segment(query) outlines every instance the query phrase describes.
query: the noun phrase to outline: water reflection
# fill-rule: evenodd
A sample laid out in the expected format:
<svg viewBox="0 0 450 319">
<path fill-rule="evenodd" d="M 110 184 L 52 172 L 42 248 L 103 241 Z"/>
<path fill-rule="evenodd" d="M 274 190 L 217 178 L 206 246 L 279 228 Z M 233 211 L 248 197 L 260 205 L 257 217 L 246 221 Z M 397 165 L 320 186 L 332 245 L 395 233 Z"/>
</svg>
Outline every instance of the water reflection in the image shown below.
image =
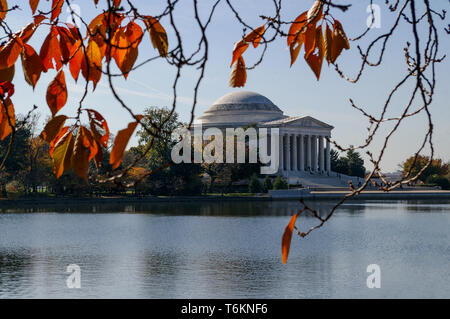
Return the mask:
<svg viewBox="0 0 450 319">
<path fill-rule="evenodd" d="M 288 264 L 284 266 L 280 261 L 280 239 L 289 217 L 300 205 L 296 202 L 249 202 L 148 204 L 47 208 L 31 209 L 24 213 L 18 208 L 9 210 L 10 214 L 0 214 L 0 297 L 67 298 L 247 298 L 301 298 L 354 297 L 358 298 L 389 297 L 450 297 L 450 233 L 450 203 L 352 201 L 341 207 L 331 221 L 305 239 L 294 237 Z M 373 263 L 381 265 L 383 277 L 382 290 L 371 290 L 366 287 L 366 266 Z M 66 267 L 74 262 L 82 268 L 82 290 L 71 290 L 66 287 Z M 310 202 L 311 207 L 324 214 L 333 206 L 334 202 Z M 302 215 L 297 224 L 302 229 L 315 225 L 316 219 Z M 29 214 L 42 210 L 46 213 Z"/>
</svg>

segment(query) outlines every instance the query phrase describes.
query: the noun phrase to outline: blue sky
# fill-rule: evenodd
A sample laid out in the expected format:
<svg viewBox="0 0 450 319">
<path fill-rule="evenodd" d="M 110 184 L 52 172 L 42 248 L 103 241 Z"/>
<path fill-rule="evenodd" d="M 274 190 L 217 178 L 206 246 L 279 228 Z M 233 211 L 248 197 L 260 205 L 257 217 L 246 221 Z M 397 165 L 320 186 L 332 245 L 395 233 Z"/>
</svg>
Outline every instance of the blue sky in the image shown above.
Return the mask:
<svg viewBox="0 0 450 319">
<path fill-rule="evenodd" d="M 351 84 L 341 79 L 332 67 L 323 66 L 321 80 L 317 81 L 301 56 L 291 69 L 289 53 L 283 38 L 271 44 L 263 63 L 255 70 L 249 71 L 245 89 L 260 93 L 268 97 L 289 116 L 310 115 L 334 126 L 333 138 L 343 145 L 359 145 L 365 141 L 367 122 L 347 101 L 350 97 L 367 110 L 377 115 L 392 86 L 405 75 L 405 68 L 403 47 L 410 38 L 410 26 L 403 24 L 391 40 L 383 65 L 378 68 L 369 68 L 358 84 Z M 195 115 L 199 116 L 216 100 L 227 93 L 239 90 L 228 87 L 232 47 L 242 34 L 242 28 L 235 19 L 233 14 L 223 1 L 219 6 L 207 34 L 209 39 L 210 53 L 206 73 L 199 92 L 199 102 Z M 114 80 L 119 93 L 137 113 L 150 106 L 168 106 L 172 104 L 172 84 L 176 69 L 168 66 L 162 59 L 148 64 L 130 75 L 126 82 L 122 77 Z M 438 84 L 432 108 L 435 127 L 434 140 L 437 157 L 450 160 L 449 127 L 450 112 L 449 103 L 450 66 L 448 59 L 438 66 L 437 74 Z M 426 131 L 425 117 L 420 116 L 404 123 L 389 145 L 382 167 L 386 171 L 398 170 L 398 164 L 415 152 Z M 17 113 L 26 113 L 33 104 L 38 104 L 42 122 L 51 115 L 44 99 L 47 86 L 56 73 L 52 70 L 42 76 L 34 92 L 24 80 L 20 62 L 16 66 L 15 84 L 16 93 L 13 99 Z M 99 84 L 97 90 L 86 98 L 85 107 L 97 109 L 105 116 L 113 133 L 124 128 L 131 119 L 113 98 L 104 79 Z M 350 38 L 359 34 L 366 28 L 366 20 L 369 15 L 366 11 L 368 1 L 350 1 L 355 3 L 346 14 L 336 10 L 333 15 L 341 21 L 347 34 Z M 181 0 L 175 15 L 185 43 L 191 49 L 197 44 L 199 36 L 198 27 L 194 24 L 192 0 Z M 256 27 L 262 24 L 261 15 L 273 15 L 272 0 L 253 0 L 241 1 L 233 0 L 235 5 L 249 24 Z M 178 111 L 182 120 L 189 120 L 194 84 L 198 71 L 191 69 L 184 69 L 179 87 Z M 77 85 L 66 71 L 69 88 L 69 102 L 60 113 L 73 115 L 83 92 L 84 85 L 82 77 Z M 350 75 L 354 75 L 360 63 L 355 44 L 353 41 L 351 51 L 344 51 L 337 63 Z M 284 0 L 282 13 L 285 20 L 291 20 L 311 6 L 313 0 L 294 1 Z M 32 17 L 27 1 L 16 1 L 22 6 L 22 10 L 9 13 L 7 20 L 13 29 L 18 29 Z M 381 28 L 372 30 L 367 39 L 371 39 L 389 30 L 394 16 L 386 8 L 383 0 L 374 0 L 381 8 Z M 157 15 L 166 1 L 154 1 L 134 0 L 144 14 Z M 93 0 L 78 0 L 73 2 L 80 5 L 82 18 L 90 21 L 97 13 Z M 156 54 L 147 35 L 140 48 L 139 62 Z M 409 92 L 406 88 L 393 100 L 391 116 L 402 109 Z M 38 51 L 48 31 L 48 27 L 42 26 L 30 43 Z M 248 66 L 255 61 L 262 48 L 250 48 L 244 55 Z M 447 35 L 442 30 L 440 46 L 441 54 L 448 54 L 450 46 Z M 201 12 L 205 13 L 211 6 L 214 0 L 200 0 Z M 375 153 L 381 145 L 381 139 L 376 139 L 371 151 Z M 48 10 L 51 4 L 42 0 L 39 9 Z M 168 27 L 170 49 L 173 34 Z M 161 22 L 165 27 L 170 25 L 166 17 Z M 64 21 L 69 15 L 64 8 L 62 15 Z M 364 40 L 358 43 L 364 48 L 368 41 Z M 441 30 L 446 25 L 440 22 Z M 15 2 L 10 0 L 10 6 Z"/>
</svg>

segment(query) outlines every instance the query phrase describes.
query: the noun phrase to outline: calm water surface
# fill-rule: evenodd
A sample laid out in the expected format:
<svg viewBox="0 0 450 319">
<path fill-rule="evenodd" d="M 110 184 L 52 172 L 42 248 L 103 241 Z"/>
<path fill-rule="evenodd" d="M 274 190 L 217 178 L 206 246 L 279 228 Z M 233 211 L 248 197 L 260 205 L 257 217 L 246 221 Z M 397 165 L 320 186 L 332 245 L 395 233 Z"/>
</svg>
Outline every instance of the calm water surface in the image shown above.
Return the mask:
<svg viewBox="0 0 450 319">
<path fill-rule="evenodd" d="M 349 203 L 341 208 L 330 222 L 303 240 L 294 235 L 288 265 L 282 265 L 280 258 L 280 244 L 282 233 L 292 214 L 299 205 L 295 202 L 263 202 L 151 204 L 66 207 L 43 207 L 32 209 L 0 209 L 0 298 L 107 298 L 351 298 L 410 298 L 415 297 L 438 298 L 450 298 L 450 201 L 366 201 Z M 366 285 L 367 274 L 366 269 L 369 264 L 378 264 L 381 268 L 381 289 L 369 289 Z M 81 289 L 68 289 L 66 268 L 70 263 L 81 266 Z M 297 223 L 303 228 L 314 225 L 315 219 L 303 215 Z M 325 213 L 332 203 L 313 203 L 320 212 Z"/>
</svg>

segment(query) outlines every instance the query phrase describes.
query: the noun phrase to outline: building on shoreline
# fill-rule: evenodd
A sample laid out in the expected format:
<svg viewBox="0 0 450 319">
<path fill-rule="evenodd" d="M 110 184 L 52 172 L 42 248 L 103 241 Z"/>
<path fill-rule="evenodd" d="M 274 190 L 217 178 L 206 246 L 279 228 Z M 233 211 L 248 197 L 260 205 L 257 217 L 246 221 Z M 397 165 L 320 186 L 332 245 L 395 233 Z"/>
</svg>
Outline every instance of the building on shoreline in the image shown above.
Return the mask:
<svg viewBox="0 0 450 319">
<path fill-rule="evenodd" d="M 201 124 L 203 129 L 212 128 L 212 127 L 222 129 L 254 126 L 256 128 L 279 128 L 280 132 L 279 143 L 279 156 L 280 162 L 278 174 L 287 177 L 301 177 L 307 175 L 330 175 L 331 171 L 330 146 L 329 140 L 333 126 L 329 125 L 310 116 L 301 116 L 291 117 L 284 115 L 283 111 L 265 96 L 257 93 L 246 91 L 239 91 L 225 95 L 219 99 L 198 118 L 197 125 Z M 270 153 L 270 141 L 268 147 Z"/>
</svg>

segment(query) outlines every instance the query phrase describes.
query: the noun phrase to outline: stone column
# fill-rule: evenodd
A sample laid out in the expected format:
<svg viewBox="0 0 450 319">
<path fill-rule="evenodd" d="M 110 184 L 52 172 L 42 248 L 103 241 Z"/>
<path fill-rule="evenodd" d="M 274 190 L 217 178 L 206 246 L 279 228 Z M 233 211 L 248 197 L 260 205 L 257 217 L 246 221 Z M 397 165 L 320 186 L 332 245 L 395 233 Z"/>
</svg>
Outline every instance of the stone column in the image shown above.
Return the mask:
<svg viewBox="0 0 450 319">
<path fill-rule="evenodd" d="M 291 170 L 291 155 L 290 138 L 290 134 L 286 134 L 286 168 L 287 171 Z"/>
<path fill-rule="evenodd" d="M 311 144 L 311 135 L 307 135 L 306 155 L 306 166 L 308 170 L 310 170 L 312 169 L 311 160 L 312 147 Z"/>
<path fill-rule="evenodd" d="M 300 171 L 304 171 L 305 169 L 305 165 L 304 161 L 305 157 L 304 150 L 304 135 L 299 135 L 300 147 L 299 151 L 300 161 Z"/>
<path fill-rule="evenodd" d="M 294 171 L 298 171 L 298 161 L 297 140 L 297 135 L 295 134 L 293 134 L 293 166 L 292 170 Z"/>
<path fill-rule="evenodd" d="M 280 129 L 279 140 L 279 170 L 281 173 L 284 169 L 284 142 L 284 137 Z"/>
<path fill-rule="evenodd" d="M 327 172 L 331 172 L 331 162 L 330 141 L 331 140 L 327 139 L 326 144 L 326 170 Z"/>
<path fill-rule="evenodd" d="M 325 170 L 324 163 L 324 149 L 323 136 L 319 136 L 319 171 L 322 172 Z"/>
<path fill-rule="evenodd" d="M 317 148 L 317 136 L 313 136 L 312 139 L 312 170 L 315 172 L 317 172 L 318 168 Z"/>
</svg>

